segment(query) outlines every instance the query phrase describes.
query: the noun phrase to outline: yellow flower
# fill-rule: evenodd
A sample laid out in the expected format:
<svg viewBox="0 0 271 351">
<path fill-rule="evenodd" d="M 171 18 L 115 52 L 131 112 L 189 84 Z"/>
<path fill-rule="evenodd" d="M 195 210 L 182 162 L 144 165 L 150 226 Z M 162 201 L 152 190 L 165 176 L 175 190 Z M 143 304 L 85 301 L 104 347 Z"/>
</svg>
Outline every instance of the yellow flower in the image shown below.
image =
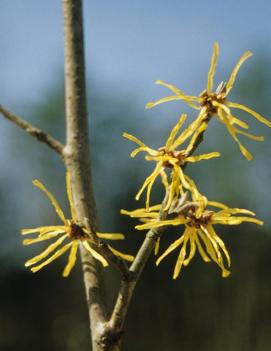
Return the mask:
<svg viewBox="0 0 271 351">
<path fill-rule="evenodd" d="M 123 136 L 139 145 L 131 154 L 131 157 L 135 157 L 139 152 L 145 152 L 149 155 L 145 156 L 146 161 L 156 161 L 156 166 L 153 171 L 146 179 L 136 196 L 136 200 L 138 200 L 145 189 L 147 189 L 146 204 L 146 208 L 149 209 L 151 189 L 156 179 L 160 174 L 163 183 L 168 193 L 168 201 L 165 210 L 168 209 L 173 198 L 183 194 L 183 186 L 189 188 L 182 170 L 182 167 L 187 163 L 192 162 L 192 163 L 220 156 L 220 153 L 216 152 L 194 156 L 190 156 L 190 155 L 199 136 L 206 128 L 207 122 L 201 123 L 198 119 L 194 122 L 186 129 L 181 134 L 177 135 L 186 120 L 186 116 L 184 113 L 172 130 L 164 146 L 156 150 L 149 147 L 137 138 L 132 135 L 124 133 Z M 192 135 L 193 135 L 187 147 L 182 150 L 176 150 Z M 167 175 L 165 170 L 167 168 L 172 170 L 170 186 L 168 183 Z"/>
<path fill-rule="evenodd" d="M 29 260 L 25 263 L 25 267 L 32 266 L 31 271 L 35 273 L 62 255 L 69 250 L 70 252 L 67 264 L 63 272 L 63 276 L 67 278 L 75 264 L 78 247 L 82 244 L 88 252 L 104 266 L 108 266 L 108 263 L 105 258 L 92 247 L 94 243 L 85 227 L 77 222 L 73 199 L 69 172 L 66 175 L 66 182 L 67 192 L 72 218 L 70 219 L 66 219 L 63 211 L 54 197 L 39 180 L 34 180 L 33 184 L 46 194 L 50 200 L 63 224 L 64 225 L 43 226 L 30 229 L 22 229 L 22 235 L 38 233 L 37 237 L 23 240 L 23 245 L 28 245 L 56 238 L 58 239 L 51 244 L 43 251 L 38 255 Z M 120 240 L 124 239 L 124 235 L 119 233 L 96 233 L 99 238 L 110 240 Z M 115 254 L 129 261 L 133 260 L 132 256 L 123 254 L 108 245 L 109 249 Z M 63 242 L 68 241 L 60 248 L 59 248 Z M 51 254 L 50 258 L 46 258 Z M 39 263 L 44 259 L 43 263 Z"/>
<path fill-rule="evenodd" d="M 264 136 L 256 136 L 246 132 L 245 130 L 249 129 L 248 124 L 234 116 L 230 108 L 237 109 L 245 111 L 257 119 L 257 120 L 271 128 L 271 122 L 250 108 L 241 104 L 230 101 L 226 99 L 234 84 L 238 72 L 241 66 L 252 54 L 250 51 L 245 52 L 241 57 L 234 68 L 227 82 L 221 82 L 215 91 L 213 91 L 213 80 L 215 73 L 219 52 L 219 45 L 215 41 L 213 54 L 207 80 L 207 88 L 198 96 L 191 96 L 187 95 L 182 91 L 176 87 L 161 80 L 158 80 L 154 83 L 162 85 L 171 90 L 175 94 L 161 99 L 154 102 L 149 102 L 146 106 L 146 108 L 151 108 L 162 103 L 175 100 L 183 100 L 190 106 L 193 108 L 201 111 L 200 116 L 200 120 L 209 119 L 214 115 L 218 116 L 219 121 L 224 124 L 233 138 L 238 144 L 241 152 L 248 160 L 252 160 L 252 156 L 246 148 L 241 143 L 238 138 L 238 134 L 243 135 L 255 141 L 264 141 Z"/>
<path fill-rule="evenodd" d="M 255 218 L 248 216 L 255 216 L 255 213 L 248 210 L 236 208 L 230 208 L 225 205 L 218 202 L 209 201 L 203 196 L 198 193 L 198 202 L 193 201 L 182 204 L 175 209 L 171 208 L 171 213 L 175 213 L 174 218 L 163 220 L 159 220 L 159 215 L 160 205 L 152 206 L 148 212 L 144 208 L 133 211 L 128 211 L 122 210 L 121 213 L 137 218 L 146 223 L 135 226 L 139 230 L 147 230 L 167 226 L 175 226 L 184 225 L 184 233 L 174 242 L 167 249 L 156 261 L 157 266 L 168 254 L 180 247 L 179 255 L 177 259 L 172 279 L 176 279 L 179 275 L 183 266 L 187 266 L 194 256 L 197 250 L 205 262 L 209 262 L 212 260 L 221 268 L 223 277 L 227 277 L 230 273 L 225 267 L 224 261 L 225 257 L 229 268 L 231 264 L 230 256 L 223 241 L 215 232 L 214 225 L 218 224 L 231 225 L 237 225 L 246 222 L 252 222 L 262 226 L 263 222 Z M 208 206 L 220 209 L 218 211 L 210 210 Z M 195 200 L 194 194 L 191 200 Z M 159 250 L 156 246 L 156 252 Z"/>
</svg>

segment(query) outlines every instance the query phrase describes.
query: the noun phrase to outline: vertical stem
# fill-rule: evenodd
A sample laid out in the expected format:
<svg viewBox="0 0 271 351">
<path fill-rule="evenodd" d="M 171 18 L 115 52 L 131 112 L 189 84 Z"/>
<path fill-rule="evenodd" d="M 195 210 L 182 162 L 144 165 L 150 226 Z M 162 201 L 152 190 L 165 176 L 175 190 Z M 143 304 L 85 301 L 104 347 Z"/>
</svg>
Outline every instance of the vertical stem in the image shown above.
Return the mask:
<svg viewBox="0 0 271 351">
<path fill-rule="evenodd" d="M 66 167 L 71 176 L 75 206 L 78 220 L 89 224 L 94 230 L 97 230 L 97 216 L 91 178 L 90 158 L 86 101 L 85 73 L 84 54 L 84 43 L 82 9 L 82 0 L 63 0 L 64 18 L 65 60 L 65 92 L 67 135 L 67 141 L 64 151 Z M 92 349 L 96 351 L 101 350 L 99 343 L 99 336 L 106 317 L 106 313 L 102 295 L 103 288 L 102 271 L 100 263 L 96 260 L 83 248 L 81 253 L 85 287 L 86 289 L 91 330 L 92 340 Z"/>
</svg>

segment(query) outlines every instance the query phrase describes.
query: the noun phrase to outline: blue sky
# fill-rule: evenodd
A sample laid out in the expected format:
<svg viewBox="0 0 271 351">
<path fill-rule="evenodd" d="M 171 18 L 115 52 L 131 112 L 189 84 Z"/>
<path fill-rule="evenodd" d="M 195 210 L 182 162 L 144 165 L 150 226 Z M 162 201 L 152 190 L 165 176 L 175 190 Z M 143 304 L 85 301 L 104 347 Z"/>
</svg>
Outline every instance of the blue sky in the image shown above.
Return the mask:
<svg viewBox="0 0 271 351">
<path fill-rule="evenodd" d="M 160 0 L 138 1 L 117 0 L 111 1 L 84 1 L 86 38 L 86 58 L 88 74 L 95 72 L 95 79 L 107 89 L 118 88 L 120 93 L 128 90 L 132 95 L 137 96 L 142 104 L 151 98 L 156 90 L 152 84 L 155 79 L 159 78 L 178 84 L 188 91 L 201 89 L 205 80 L 214 40 L 218 40 L 221 47 L 220 67 L 231 68 L 243 51 L 250 49 L 255 54 L 264 47 L 271 41 L 270 15 L 271 11 L 271 2 L 262 0 L 258 1 L 231 0 L 225 1 L 180 1 L 174 0 L 164 1 Z M 1 103 L 11 106 L 21 107 L 38 101 L 54 79 L 54 76 L 63 70 L 63 38 L 61 1 L 51 0 L 0 0 L 0 42 L 1 46 L 0 65 L 0 89 Z"/>
</svg>

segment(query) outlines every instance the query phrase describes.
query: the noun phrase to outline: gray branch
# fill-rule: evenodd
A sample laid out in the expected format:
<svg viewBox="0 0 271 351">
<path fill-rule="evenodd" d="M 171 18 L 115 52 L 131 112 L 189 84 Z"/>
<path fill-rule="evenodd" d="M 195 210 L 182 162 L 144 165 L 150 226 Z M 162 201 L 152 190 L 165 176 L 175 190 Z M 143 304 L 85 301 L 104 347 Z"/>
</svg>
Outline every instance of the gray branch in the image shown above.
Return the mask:
<svg viewBox="0 0 271 351">
<path fill-rule="evenodd" d="M 66 112 L 67 134 L 67 143 L 64 149 L 64 154 L 66 166 L 71 176 L 72 185 L 76 212 L 78 220 L 83 222 L 86 217 L 94 232 L 98 230 L 97 216 L 91 176 L 87 113 L 86 102 L 85 72 L 84 53 L 84 43 L 82 9 L 82 0 L 63 0 L 64 20 L 65 56 L 65 92 Z M 103 283 L 103 272 L 100 263 L 96 260 L 83 248 L 81 252 L 83 271 L 88 304 L 92 341 L 92 351 L 98 351 L 103 350 L 100 345 L 101 326 L 106 319 L 107 313 L 103 299 L 104 284 Z"/>
<path fill-rule="evenodd" d="M 40 129 L 34 126 L 20 117 L 16 115 L 15 115 L 0 105 L 0 113 L 1 113 L 3 117 L 12 122 L 36 139 L 41 142 L 46 144 L 55 151 L 62 157 L 63 157 L 63 152 L 64 146 L 58 141 Z"/>
</svg>

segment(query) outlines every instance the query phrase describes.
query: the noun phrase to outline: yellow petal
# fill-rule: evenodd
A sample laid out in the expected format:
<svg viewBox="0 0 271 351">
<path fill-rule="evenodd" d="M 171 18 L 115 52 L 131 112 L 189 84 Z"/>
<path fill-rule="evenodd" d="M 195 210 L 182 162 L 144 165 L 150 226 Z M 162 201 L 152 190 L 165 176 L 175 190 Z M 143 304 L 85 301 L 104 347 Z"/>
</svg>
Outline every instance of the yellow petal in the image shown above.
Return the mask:
<svg viewBox="0 0 271 351">
<path fill-rule="evenodd" d="M 222 250 L 227 260 L 229 268 L 231 265 L 231 261 L 230 256 L 223 241 L 216 233 L 212 225 L 210 223 L 208 226 L 207 224 L 207 229 L 210 234 L 216 241 Z"/>
<path fill-rule="evenodd" d="M 126 261 L 131 262 L 134 260 L 134 256 L 126 254 L 123 253 L 113 248 L 112 246 L 108 245 L 108 246 L 111 251 L 115 256 L 119 256 L 121 258 Z"/>
<path fill-rule="evenodd" d="M 186 120 L 187 116 L 184 114 L 182 114 L 177 124 L 173 127 L 172 131 L 171 131 L 166 143 L 165 148 L 166 151 L 170 151 L 175 139 L 176 135 L 183 125 Z"/>
<path fill-rule="evenodd" d="M 154 170 L 151 174 L 152 175 L 148 176 L 140 189 L 135 197 L 138 201 L 142 193 L 145 189 L 147 186 L 146 203 L 146 207 L 148 210 L 150 201 L 150 195 L 152 187 L 156 179 L 163 168 L 163 166 L 162 162 L 159 162 L 156 166 Z"/>
<path fill-rule="evenodd" d="M 197 128 L 186 149 L 186 153 L 189 154 L 194 150 L 195 146 L 198 141 L 200 137 L 204 132 L 207 128 L 208 127 L 208 123 L 204 122 L 202 122 L 200 126 Z"/>
<path fill-rule="evenodd" d="M 236 225 L 240 224 L 244 222 L 251 222 L 262 226 L 264 222 L 255 218 L 247 217 L 220 217 L 216 216 L 216 217 L 212 219 L 212 223 L 230 225 Z"/>
<path fill-rule="evenodd" d="M 202 258 L 204 262 L 209 262 L 211 261 L 207 254 L 205 252 L 203 248 L 197 235 L 195 235 L 195 241 L 197 245 L 197 247 Z"/>
<path fill-rule="evenodd" d="M 156 265 L 158 266 L 163 259 L 173 251 L 179 246 L 181 245 L 184 240 L 184 235 L 182 235 L 182 236 L 171 244 L 168 248 L 156 261 Z"/>
<path fill-rule="evenodd" d="M 224 205 L 223 203 L 212 201 L 208 201 L 208 205 L 214 207 L 220 208 L 222 209 L 226 209 L 224 210 L 228 209 L 228 206 Z"/>
<path fill-rule="evenodd" d="M 173 168 L 172 176 L 172 180 L 169 188 L 168 195 L 168 200 L 164 209 L 166 212 L 170 208 L 175 197 L 178 197 L 180 190 L 181 185 L 180 182 L 179 174 L 179 170 L 174 169 L 179 166 L 177 166 Z"/>
<path fill-rule="evenodd" d="M 104 257 L 92 248 L 91 247 L 87 241 L 83 241 L 83 244 L 84 246 L 96 260 L 98 260 L 103 266 L 104 267 L 108 266 L 108 262 L 106 261 Z"/>
<path fill-rule="evenodd" d="M 102 233 L 96 232 L 97 236 L 102 239 L 111 240 L 124 240 L 125 238 L 125 236 L 123 234 L 119 233 Z"/>
<path fill-rule="evenodd" d="M 54 197 L 46 188 L 40 181 L 34 179 L 33 184 L 46 194 L 48 198 L 49 198 L 57 213 L 61 220 L 65 223 L 66 223 L 66 220 L 63 212 L 58 203 Z"/>
<path fill-rule="evenodd" d="M 31 268 L 31 271 L 35 273 L 45 266 L 49 264 L 56 259 L 65 253 L 72 245 L 72 243 L 69 243 L 65 245 L 60 249 L 53 254 L 55 255 L 53 255 L 45 261 L 39 265 Z"/>
<path fill-rule="evenodd" d="M 59 234 L 63 234 L 63 231 L 61 230 L 59 231 L 55 231 L 51 233 L 45 234 L 36 238 L 31 239 L 27 239 L 23 240 L 23 245 L 27 246 L 28 245 L 43 241 L 51 239 L 59 235 Z"/>
<path fill-rule="evenodd" d="M 148 147 L 139 147 L 137 148 L 131 152 L 130 156 L 133 158 L 139 153 L 142 152 L 146 152 L 150 154 L 151 155 L 156 156 L 160 154 L 155 150 Z"/>
<path fill-rule="evenodd" d="M 203 242 L 206 248 L 207 252 L 213 261 L 218 264 L 218 260 L 216 252 L 209 237 L 203 232 L 200 230 L 198 230 L 198 234 L 201 239 Z"/>
<path fill-rule="evenodd" d="M 166 220 L 146 223 L 146 224 L 137 225 L 135 228 L 139 230 L 143 230 L 148 229 L 157 228 L 171 225 L 176 226 L 187 223 L 188 220 L 187 220 L 183 218 L 175 218 L 177 219 Z"/>
<path fill-rule="evenodd" d="M 202 108 L 199 114 L 195 120 L 186 128 L 174 142 L 174 144 L 172 145 L 171 149 L 174 150 L 179 146 L 182 144 L 200 127 L 207 115 L 207 111 L 205 107 L 203 108 Z"/>
<path fill-rule="evenodd" d="M 185 259 L 186 255 L 186 247 L 188 239 L 189 238 L 185 236 L 182 248 L 181 248 L 179 256 L 178 256 L 174 270 L 173 277 L 173 279 L 176 279 L 179 275 Z"/>
<path fill-rule="evenodd" d="M 236 124 L 241 127 L 245 129 L 249 129 L 249 125 L 243 121 L 237 118 L 232 115 L 231 114 L 231 118 L 230 123 L 232 124 Z"/>
<path fill-rule="evenodd" d="M 226 85 L 226 95 L 228 95 L 228 94 L 232 88 L 234 84 L 236 77 L 241 66 L 252 54 L 250 51 L 246 51 L 241 57 L 235 66 L 232 72 Z"/>
<path fill-rule="evenodd" d="M 147 147 L 143 142 L 134 136 L 125 132 L 121 135 L 125 138 L 136 143 L 137 144 L 142 147 Z"/>
<path fill-rule="evenodd" d="M 193 101 L 198 101 L 199 99 L 199 98 L 194 96 L 176 95 L 172 95 L 174 96 L 170 96 L 162 98 L 154 102 L 150 102 L 146 104 L 146 108 L 149 109 L 154 107 L 160 104 L 167 102 L 179 100 L 183 100 L 188 104 L 191 106 Z M 199 109 L 199 107 L 193 104 L 193 108 L 198 109 Z"/>
<path fill-rule="evenodd" d="M 245 136 L 253 140 L 258 141 L 264 141 L 264 136 L 259 136 L 248 133 L 241 130 L 237 130 L 237 133 Z"/>
<path fill-rule="evenodd" d="M 219 46 L 217 42 L 215 42 L 214 45 L 210 68 L 208 73 L 207 88 L 207 92 L 210 93 L 212 92 L 213 86 L 213 79 L 215 74 L 216 68 L 217 63 L 219 54 Z"/>
<path fill-rule="evenodd" d="M 250 215 L 255 216 L 255 213 L 251 211 L 246 209 L 234 208 L 224 208 L 223 210 L 218 212 L 213 215 L 214 219 L 217 215 L 220 216 L 226 214 L 230 215 L 235 214 L 246 214 Z"/>
<path fill-rule="evenodd" d="M 250 114 L 257 119 L 257 120 L 271 128 L 271 121 L 268 120 L 255 111 L 244 105 L 232 102 L 228 102 L 228 106 L 234 108 L 242 110 Z"/>
<path fill-rule="evenodd" d="M 218 152 L 211 152 L 213 153 L 204 154 L 196 156 L 191 156 L 186 158 L 186 162 L 190 162 L 194 163 L 202 160 L 207 160 L 212 158 L 219 157 L 221 154 Z"/>
<path fill-rule="evenodd" d="M 64 239 L 69 235 L 65 234 L 56 241 L 47 247 L 47 249 L 43 251 L 43 252 L 38 255 L 37 255 L 31 259 L 26 262 L 25 265 L 27 267 L 31 265 L 35 264 L 41 260 L 46 257 L 58 247 L 64 240 Z"/>
<path fill-rule="evenodd" d="M 21 232 L 22 235 L 26 235 L 36 233 L 40 233 L 40 235 L 47 234 L 45 233 L 51 232 L 55 230 L 62 230 L 64 232 L 66 230 L 66 226 L 41 226 L 43 227 L 39 227 L 27 229 L 22 229 Z"/>
<path fill-rule="evenodd" d="M 247 160 L 252 160 L 253 157 L 249 151 L 243 146 L 239 140 L 236 135 L 236 131 L 232 125 L 229 122 L 226 116 L 224 117 L 222 113 L 218 109 L 218 113 L 223 120 L 223 122 L 226 126 L 230 134 L 234 140 L 238 143 L 240 151 L 244 155 Z"/>
<path fill-rule="evenodd" d="M 160 245 L 160 238 L 161 237 L 157 238 L 156 243 L 155 241 L 154 255 L 157 255 L 159 251 Z"/>
<path fill-rule="evenodd" d="M 179 96 L 183 96 L 187 98 L 195 98 L 192 100 L 196 101 L 199 101 L 199 98 L 197 97 L 192 97 L 188 96 L 182 91 L 178 88 L 161 80 L 157 80 L 156 79 L 155 84 L 159 84 L 164 86 L 169 89 L 174 93 Z M 192 107 L 192 108 L 199 109 L 199 106 L 195 104 L 187 99 L 186 101 L 188 105 Z"/>
<path fill-rule="evenodd" d="M 148 211 L 147 212 L 146 208 L 140 208 L 132 211 L 128 211 L 123 209 L 120 210 L 120 213 L 123 214 L 127 215 L 133 218 L 148 217 L 148 216 L 152 217 L 156 217 L 154 215 L 158 216 L 158 212 L 156 211 L 160 211 L 161 207 L 160 203 L 159 205 L 150 206 Z"/>
<path fill-rule="evenodd" d="M 218 244 L 217 243 L 213 238 L 206 228 L 202 227 L 201 226 L 201 230 L 198 231 L 206 246 L 207 250 L 207 251 L 214 262 L 216 262 L 221 269 L 222 271 L 222 277 L 228 277 L 231 273 L 225 268 L 222 255 L 221 255 Z"/>
<path fill-rule="evenodd" d="M 169 185 L 167 175 L 165 171 L 164 170 L 163 168 L 160 173 L 161 178 L 163 186 L 164 186 L 166 192 L 168 189 Z"/>
<path fill-rule="evenodd" d="M 183 261 L 183 265 L 186 266 L 188 265 L 193 258 L 196 252 L 196 247 L 195 236 L 196 236 L 194 228 L 190 228 L 189 236 L 190 242 L 190 251 L 188 257 Z"/>
<path fill-rule="evenodd" d="M 71 271 L 75 264 L 76 260 L 76 256 L 78 248 L 79 243 L 76 241 L 75 240 L 72 244 L 72 246 L 68 260 L 68 262 L 62 274 L 63 277 L 68 277 Z"/>
<path fill-rule="evenodd" d="M 66 172 L 66 185 L 68 198 L 70 206 L 71 214 L 72 215 L 72 219 L 76 221 L 76 214 L 73 199 L 72 193 L 71 180 L 70 173 L 68 172 Z"/>
</svg>

